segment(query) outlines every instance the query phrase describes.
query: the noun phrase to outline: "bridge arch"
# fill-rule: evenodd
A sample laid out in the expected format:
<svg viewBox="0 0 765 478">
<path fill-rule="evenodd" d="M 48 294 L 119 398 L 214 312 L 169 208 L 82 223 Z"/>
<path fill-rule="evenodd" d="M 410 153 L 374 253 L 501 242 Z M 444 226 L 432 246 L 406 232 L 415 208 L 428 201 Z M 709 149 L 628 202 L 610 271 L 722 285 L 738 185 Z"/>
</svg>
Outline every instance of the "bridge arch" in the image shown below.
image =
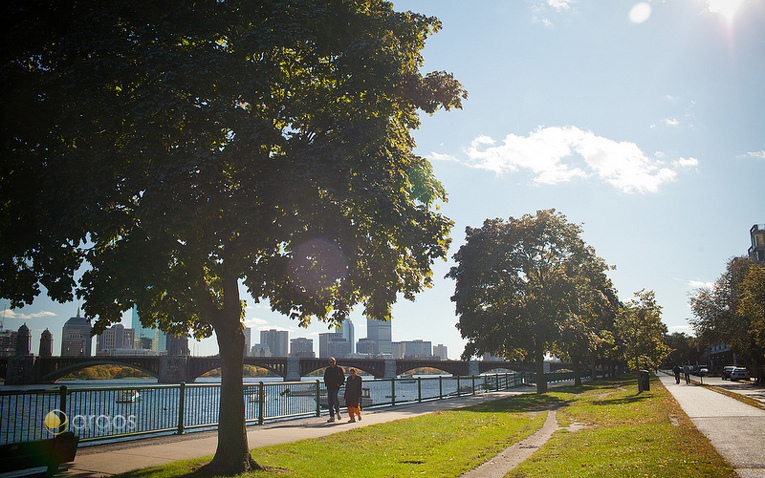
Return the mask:
<svg viewBox="0 0 765 478">
<path fill-rule="evenodd" d="M 140 363 L 136 363 L 123 357 L 116 357 L 112 359 L 109 357 L 90 357 L 90 360 L 79 360 L 75 362 L 66 362 L 54 368 L 42 367 L 39 379 L 39 383 L 54 383 L 61 378 L 72 373 L 91 367 L 102 365 L 112 365 L 127 366 L 141 371 L 155 378 L 159 379 L 159 371 L 154 369 L 151 362 L 148 364 Z"/>
</svg>

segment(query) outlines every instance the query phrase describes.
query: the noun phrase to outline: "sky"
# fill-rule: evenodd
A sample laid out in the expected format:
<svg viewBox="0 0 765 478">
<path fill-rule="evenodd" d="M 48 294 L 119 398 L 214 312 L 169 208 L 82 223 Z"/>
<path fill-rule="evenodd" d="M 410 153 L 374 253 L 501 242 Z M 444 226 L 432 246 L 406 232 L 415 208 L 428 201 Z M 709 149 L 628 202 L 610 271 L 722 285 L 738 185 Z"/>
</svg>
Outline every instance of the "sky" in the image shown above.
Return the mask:
<svg viewBox="0 0 765 478">
<path fill-rule="evenodd" d="M 418 295 L 413 303 L 401 298 L 393 308 L 392 336 L 394 341 L 422 339 L 447 346 L 450 359 L 458 359 L 466 343 L 459 334 L 453 301 L 454 280 L 444 278 L 460 245 L 465 241 L 465 227 L 480 227 L 485 219 L 517 217 L 552 207 L 583 228 L 582 238 L 616 269 L 608 273 L 624 303 L 642 289 L 653 290 L 669 331 L 691 333 L 689 299 L 698 287 L 709 285 L 723 273 L 728 259 L 748 253 L 750 226 L 765 223 L 765 0 L 673 0 L 645 2 L 606 0 L 394 0 L 395 10 L 409 10 L 440 18 L 443 28 L 426 41 L 423 71 L 451 71 L 470 94 L 462 109 L 422 116 L 422 126 L 414 132 L 417 154 L 428 158 L 449 196 L 440 210 L 455 222 L 449 259 L 434 264 L 434 286 Z M 62 323 L 77 313 L 77 303 L 60 305 L 41 296 L 33 305 L 17 310 L 5 309 L 8 301 L 0 301 L 5 328 L 16 330 L 25 322 L 32 330 L 33 351 L 37 351 L 41 331 L 48 327 L 54 334 L 54 350 L 59 352 Z M 244 323 L 253 329 L 252 344 L 259 342 L 258 330 L 288 330 L 290 338 L 311 337 L 318 354 L 318 334 L 328 331 L 327 324 L 315 323 L 304 329 L 249 298 Z M 217 354 L 215 339 L 189 343 L 193 355 Z M 357 339 L 366 337 L 366 321 L 358 308 L 353 315 Z"/>
</svg>

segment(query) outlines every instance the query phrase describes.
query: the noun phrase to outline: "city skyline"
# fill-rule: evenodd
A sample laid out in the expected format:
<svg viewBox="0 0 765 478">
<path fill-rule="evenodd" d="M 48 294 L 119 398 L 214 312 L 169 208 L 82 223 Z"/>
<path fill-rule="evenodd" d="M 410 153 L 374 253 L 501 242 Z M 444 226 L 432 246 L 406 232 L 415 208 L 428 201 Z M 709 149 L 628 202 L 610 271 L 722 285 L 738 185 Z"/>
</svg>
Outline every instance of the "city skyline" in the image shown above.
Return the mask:
<svg viewBox="0 0 765 478">
<path fill-rule="evenodd" d="M 608 274 L 625 303 L 640 289 L 653 290 L 669 331 L 691 333 L 689 299 L 697 288 L 711 284 L 723 273 L 730 257 L 747 255 L 752 225 L 765 223 L 761 178 L 765 177 L 765 89 L 761 87 L 765 72 L 765 1 L 754 0 L 722 4 L 718 1 L 688 0 L 665 2 L 570 0 L 512 2 L 488 0 L 478 6 L 450 0 L 394 0 L 394 7 L 440 18 L 443 28 L 425 41 L 423 72 L 449 70 L 470 94 L 462 110 L 421 115 L 421 127 L 412 133 L 417 145 L 415 153 L 430 160 L 450 199 L 439 210 L 455 222 L 448 258 L 433 265 L 433 287 L 418 294 L 414 303 L 400 299 L 392 308 L 392 341 L 425 339 L 446 345 L 452 358 L 458 358 L 464 348 L 453 303 L 454 281 L 443 278 L 454 264 L 452 256 L 465 241 L 465 227 L 480 227 L 485 219 L 517 217 L 553 207 L 584 229 L 583 238 L 607 263 L 617 267 Z M 16 330 L 25 322 L 36 338 L 47 328 L 54 332 L 54 352 L 61 347 L 56 333 L 81 304 L 57 304 L 41 295 L 32 306 L 3 312 L 6 329 Z M 295 321 L 271 311 L 267 301 L 255 301 L 241 288 L 246 305 L 244 323 L 255 331 L 266 329 L 288 330 L 291 337 L 308 337 L 318 344 L 318 335 L 335 329 L 331 324 L 314 322 L 302 330 Z M 195 355 L 216 355 L 217 342 L 212 338 L 189 344 Z M 351 312 L 357 338 L 367 337 L 366 322 L 360 307 Z"/>
</svg>

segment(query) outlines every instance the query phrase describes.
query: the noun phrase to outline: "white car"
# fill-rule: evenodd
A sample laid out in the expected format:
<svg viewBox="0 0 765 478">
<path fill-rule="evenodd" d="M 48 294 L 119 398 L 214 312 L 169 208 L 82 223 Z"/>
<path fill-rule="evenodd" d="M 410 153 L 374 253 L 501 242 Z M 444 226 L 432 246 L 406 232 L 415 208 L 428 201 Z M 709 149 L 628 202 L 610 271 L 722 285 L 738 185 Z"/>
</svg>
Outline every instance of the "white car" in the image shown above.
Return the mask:
<svg viewBox="0 0 765 478">
<path fill-rule="evenodd" d="M 736 381 L 740 379 L 747 380 L 747 382 L 750 378 L 750 375 L 748 369 L 744 367 L 735 367 L 730 373 L 730 381 Z"/>
</svg>

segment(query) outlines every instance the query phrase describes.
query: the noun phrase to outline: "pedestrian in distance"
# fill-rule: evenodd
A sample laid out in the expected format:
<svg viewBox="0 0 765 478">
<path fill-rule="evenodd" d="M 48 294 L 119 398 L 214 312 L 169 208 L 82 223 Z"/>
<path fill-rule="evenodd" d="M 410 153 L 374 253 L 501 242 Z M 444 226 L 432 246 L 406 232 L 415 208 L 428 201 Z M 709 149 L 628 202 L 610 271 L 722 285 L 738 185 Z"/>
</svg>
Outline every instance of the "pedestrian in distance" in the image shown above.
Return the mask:
<svg viewBox="0 0 765 478">
<path fill-rule="evenodd" d="M 335 412 L 338 420 L 342 419 L 341 418 L 338 393 L 340 388 L 345 382 L 344 370 L 338 366 L 335 358 L 331 357 L 329 360 L 329 367 L 326 368 L 324 374 L 324 381 L 328 394 L 328 404 L 330 417 L 328 422 L 335 422 Z"/>
<path fill-rule="evenodd" d="M 680 375 L 681 369 L 679 365 L 675 365 L 673 369 L 674 374 L 676 382 L 676 384 L 679 384 L 680 382 Z"/>
<path fill-rule="evenodd" d="M 690 367 L 689 365 L 685 365 L 683 368 L 684 375 L 686 383 L 686 384 L 690 384 Z"/>
<path fill-rule="evenodd" d="M 345 389 L 345 400 L 350 422 L 355 422 L 357 416 L 359 421 L 361 421 L 361 413 L 362 379 L 357 373 L 356 368 L 349 368 L 349 376 L 347 379 Z"/>
</svg>

